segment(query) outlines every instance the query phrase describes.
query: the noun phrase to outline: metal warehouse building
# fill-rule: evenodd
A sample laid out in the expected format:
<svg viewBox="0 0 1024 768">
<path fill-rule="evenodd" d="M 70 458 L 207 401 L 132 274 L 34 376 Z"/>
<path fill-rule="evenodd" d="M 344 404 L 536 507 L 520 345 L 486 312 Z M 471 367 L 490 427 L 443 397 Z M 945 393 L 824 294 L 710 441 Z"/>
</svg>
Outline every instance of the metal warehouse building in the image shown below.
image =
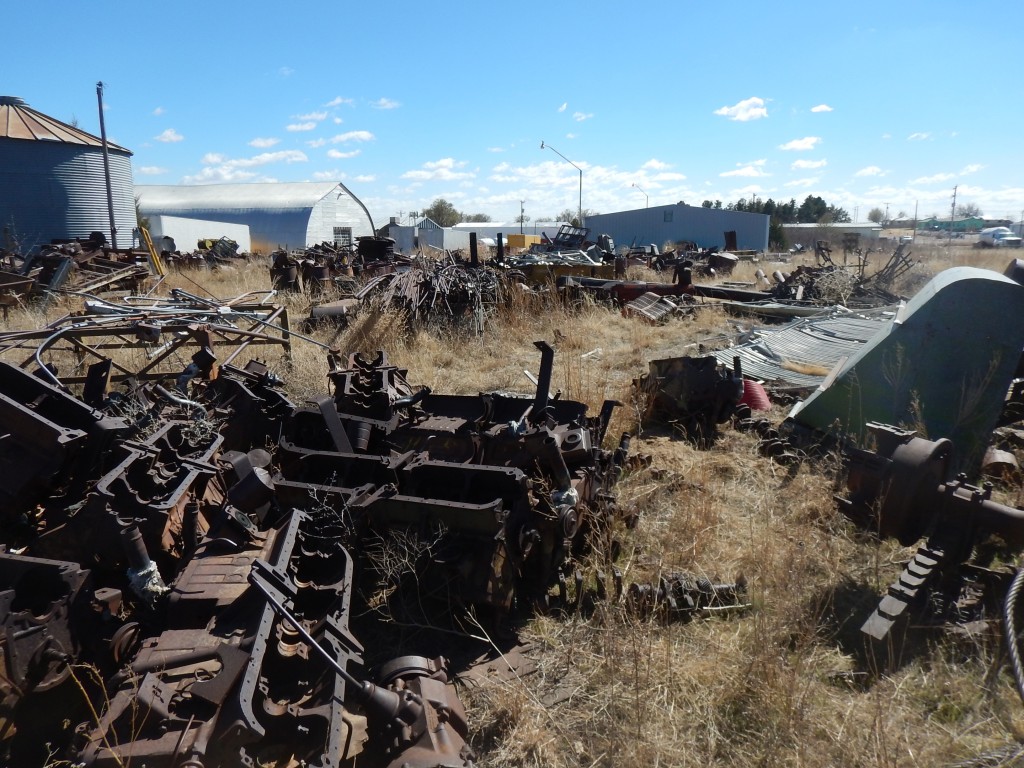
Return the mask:
<svg viewBox="0 0 1024 768">
<path fill-rule="evenodd" d="M 585 223 L 594 239 L 600 234 L 607 234 L 612 237 L 617 247 L 634 245 L 655 244 L 660 248 L 665 244 L 687 241 L 695 242 L 701 248 L 717 247 L 725 249 L 725 231 L 735 231 L 737 240 L 736 250 L 766 251 L 768 246 L 769 215 L 691 206 L 681 203 L 620 212 L 587 216 Z"/>
<path fill-rule="evenodd" d="M 103 161 L 102 141 L 89 133 L 38 112 L 16 97 L 0 96 L 0 223 L 8 238 L 15 240 L 23 253 L 54 239 L 87 238 L 92 232 L 101 231 L 112 243 Z M 131 245 L 136 218 L 130 150 L 108 142 L 114 220 L 119 248 Z M 0 238 L 0 246 L 10 244 Z"/>
<path fill-rule="evenodd" d="M 248 225 L 252 250 L 267 253 L 279 248 L 294 249 L 325 242 L 348 244 L 360 236 L 372 236 L 374 232 L 372 220 L 364 204 L 344 186 L 336 182 L 295 182 L 291 183 L 258 183 L 185 186 L 138 186 L 139 208 L 143 216 L 169 216 Z"/>
</svg>

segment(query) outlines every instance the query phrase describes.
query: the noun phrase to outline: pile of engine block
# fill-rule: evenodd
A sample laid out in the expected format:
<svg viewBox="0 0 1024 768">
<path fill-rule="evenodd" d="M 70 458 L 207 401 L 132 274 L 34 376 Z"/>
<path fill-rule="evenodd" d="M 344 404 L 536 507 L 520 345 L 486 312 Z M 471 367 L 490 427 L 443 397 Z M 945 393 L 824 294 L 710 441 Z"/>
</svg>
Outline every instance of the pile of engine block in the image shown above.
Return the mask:
<svg viewBox="0 0 1024 768">
<path fill-rule="evenodd" d="M 357 609 L 370 616 L 360 585 L 379 577 L 372 555 L 385 542 L 430 541 L 413 558 L 419 594 L 443 595 L 442 610 L 497 622 L 515 606 L 545 604 L 596 534 L 607 532 L 617 512 L 612 493 L 629 446 L 625 438 L 614 452 L 600 448 L 615 402 L 588 418 L 585 405 L 550 395 L 553 349 L 539 341 L 542 359 L 535 396 L 450 396 L 414 388 L 382 352 L 375 360 L 329 354 L 330 393 L 298 406 L 285 395 L 279 379 L 257 360 L 242 367 L 217 364 L 209 348 L 202 348 L 177 383 L 138 380 L 119 371 L 119 385 L 92 387 L 87 405 L 56 374 L 0 362 L 0 650 L 0 760 L 27 766 L 59 758 L 89 766 L 371 765 L 420 767 L 472 765 L 468 725 L 445 658 L 412 655 L 417 649 L 389 648 L 372 669 L 364 667 L 364 649 L 349 623 Z"/>
</svg>

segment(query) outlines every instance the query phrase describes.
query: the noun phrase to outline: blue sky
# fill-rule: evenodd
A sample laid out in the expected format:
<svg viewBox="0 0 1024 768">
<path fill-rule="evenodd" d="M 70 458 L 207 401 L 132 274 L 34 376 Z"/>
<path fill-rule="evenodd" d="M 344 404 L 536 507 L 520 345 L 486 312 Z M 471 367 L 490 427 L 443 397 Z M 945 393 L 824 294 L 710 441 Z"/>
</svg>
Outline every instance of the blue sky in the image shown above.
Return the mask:
<svg viewBox="0 0 1024 768">
<path fill-rule="evenodd" d="M 646 2 L 346 2 L 87 2 L 62 0 L 5 7 L 5 53 L 0 92 L 23 98 L 35 109 L 99 134 L 94 83 L 103 80 L 109 138 L 132 150 L 136 184 L 340 180 L 365 202 L 378 225 L 445 197 L 460 210 L 510 222 L 520 211 L 537 220 L 577 206 L 580 174 L 554 152 L 540 148 L 542 139 L 583 170 L 583 207 L 601 212 L 708 199 L 822 197 L 864 220 L 872 207 L 908 213 L 948 215 L 954 185 L 958 201 L 977 203 L 987 216 L 1020 219 L 1024 202 L 1024 2 L 981 2 L 727 3 L 650 0 Z"/>
</svg>

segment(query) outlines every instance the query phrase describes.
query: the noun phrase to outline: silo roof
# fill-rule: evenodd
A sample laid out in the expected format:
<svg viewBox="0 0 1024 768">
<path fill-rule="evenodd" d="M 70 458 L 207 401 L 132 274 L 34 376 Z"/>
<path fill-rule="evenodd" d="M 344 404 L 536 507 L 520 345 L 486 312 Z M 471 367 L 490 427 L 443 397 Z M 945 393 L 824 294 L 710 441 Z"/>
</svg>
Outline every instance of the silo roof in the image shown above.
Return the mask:
<svg viewBox="0 0 1024 768">
<path fill-rule="evenodd" d="M 103 143 L 101 139 L 80 129 L 43 114 L 31 108 L 20 97 L 0 96 L 0 138 L 36 141 L 49 141 L 97 147 L 102 147 Z M 110 150 L 131 154 L 131 151 L 107 141 L 107 145 Z"/>
</svg>

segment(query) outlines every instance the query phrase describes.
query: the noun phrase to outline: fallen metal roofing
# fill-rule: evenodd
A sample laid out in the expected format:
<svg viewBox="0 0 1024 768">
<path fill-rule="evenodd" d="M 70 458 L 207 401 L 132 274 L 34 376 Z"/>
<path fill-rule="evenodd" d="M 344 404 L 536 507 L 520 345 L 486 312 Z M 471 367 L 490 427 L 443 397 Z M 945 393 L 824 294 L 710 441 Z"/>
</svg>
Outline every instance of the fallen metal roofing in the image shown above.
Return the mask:
<svg viewBox="0 0 1024 768">
<path fill-rule="evenodd" d="M 0 138 L 41 141 L 50 141 L 99 147 L 103 146 L 102 140 L 78 128 L 43 114 L 31 108 L 21 98 L 9 96 L 0 96 Z M 131 154 L 129 150 L 108 141 L 107 147 L 113 151 Z"/>
<path fill-rule="evenodd" d="M 895 316 L 895 308 L 890 307 L 853 314 L 833 314 L 802 319 L 778 330 L 757 330 L 754 337 L 742 344 L 712 353 L 722 364 L 731 365 L 734 357 L 739 356 L 744 377 L 772 383 L 782 389 L 808 389 L 818 387 L 838 362 L 852 355 L 887 326 Z"/>
</svg>

